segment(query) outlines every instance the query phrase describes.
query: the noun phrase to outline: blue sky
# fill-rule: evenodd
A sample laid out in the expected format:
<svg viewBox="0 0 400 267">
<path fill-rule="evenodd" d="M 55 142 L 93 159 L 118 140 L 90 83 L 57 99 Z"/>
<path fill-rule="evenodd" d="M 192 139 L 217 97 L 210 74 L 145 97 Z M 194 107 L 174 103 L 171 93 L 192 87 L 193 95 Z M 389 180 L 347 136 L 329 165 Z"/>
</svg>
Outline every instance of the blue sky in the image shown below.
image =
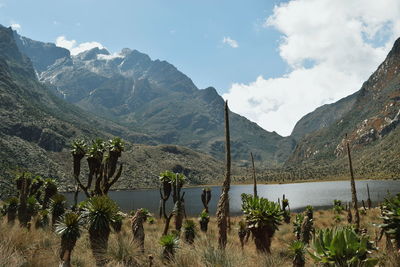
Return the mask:
<svg viewBox="0 0 400 267">
<path fill-rule="evenodd" d="M 331 103 L 360 89 L 362 84 L 384 59 L 395 41 L 400 35 L 400 0 L 288 0 L 284 1 L 268 0 L 217 0 L 190 1 L 178 0 L 116 1 L 74 0 L 64 1 L 36 0 L 0 0 L 0 23 L 6 26 L 12 25 L 23 35 L 39 41 L 55 42 L 58 37 L 60 44 L 72 50 L 99 43 L 113 53 L 127 47 L 144 52 L 154 59 L 167 60 L 192 79 L 199 88 L 214 86 L 223 97 L 229 100 L 231 109 L 255 122 L 268 131 L 275 131 L 285 136 L 290 134 L 296 122 L 303 116 L 321 105 Z"/>
<path fill-rule="evenodd" d="M 222 93 L 227 91 L 233 82 L 250 82 L 260 75 L 270 77 L 280 75 L 285 71 L 286 66 L 277 53 L 279 36 L 279 31 L 261 26 L 267 17 L 272 14 L 273 7 L 280 1 L 253 1 L 249 6 L 248 1 L 214 1 L 167 1 L 163 0 L 153 1 L 106 1 L 84 0 L 61 1 L 47 0 L 42 1 L 22 0 L 12 1 L 0 0 L 3 6 L 0 10 L 0 23 L 4 25 L 19 24 L 21 34 L 36 40 L 54 42 L 58 36 L 62 35 L 79 43 L 94 41 L 99 42 L 112 52 L 116 52 L 125 47 L 133 48 L 150 55 L 154 59 L 167 60 L 191 78 L 199 88 L 214 86 Z M 239 44 L 235 49 L 223 41 L 224 37 L 234 40 Z"/>
</svg>

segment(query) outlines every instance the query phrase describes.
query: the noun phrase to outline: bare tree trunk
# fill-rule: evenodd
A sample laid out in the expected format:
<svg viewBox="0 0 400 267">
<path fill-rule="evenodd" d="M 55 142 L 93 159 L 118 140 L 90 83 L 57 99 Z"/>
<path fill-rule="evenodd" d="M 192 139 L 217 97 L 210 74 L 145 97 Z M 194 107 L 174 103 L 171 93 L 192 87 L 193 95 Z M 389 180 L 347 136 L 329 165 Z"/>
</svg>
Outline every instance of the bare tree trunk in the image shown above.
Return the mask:
<svg viewBox="0 0 400 267">
<path fill-rule="evenodd" d="M 349 161 L 349 165 L 351 178 L 351 185 L 352 201 L 355 214 L 355 217 L 356 231 L 358 231 L 360 227 L 360 220 L 358 208 L 358 203 L 356 190 L 354 176 L 352 162 L 350 148 L 348 140 L 347 140 L 346 141 L 348 157 Z M 346 138 L 347 139 L 347 136 L 346 134 Z"/>
<path fill-rule="evenodd" d="M 217 223 L 219 236 L 218 237 L 218 243 L 220 249 L 225 249 L 227 241 L 227 216 L 229 212 L 227 207 L 229 199 L 230 180 L 231 172 L 231 167 L 230 144 L 229 119 L 229 113 L 228 104 L 226 100 L 225 105 L 225 136 L 226 140 L 225 141 L 226 163 L 226 171 L 225 178 L 222 189 L 221 195 L 218 203 L 216 217 L 217 215 Z"/>
<path fill-rule="evenodd" d="M 254 191 L 254 195 L 256 198 L 257 194 L 257 185 L 256 172 L 255 168 L 254 159 L 252 152 L 250 153 L 251 157 L 253 170 L 253 177 Z"/>
</svg>

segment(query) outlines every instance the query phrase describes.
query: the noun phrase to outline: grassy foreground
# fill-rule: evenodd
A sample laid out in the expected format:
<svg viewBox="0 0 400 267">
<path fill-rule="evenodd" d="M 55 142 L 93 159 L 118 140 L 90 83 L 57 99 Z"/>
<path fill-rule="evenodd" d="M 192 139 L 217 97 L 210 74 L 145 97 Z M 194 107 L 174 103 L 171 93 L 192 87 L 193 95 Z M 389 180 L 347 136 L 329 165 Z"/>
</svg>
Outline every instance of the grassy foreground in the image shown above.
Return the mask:
<svg viewBox="0 0 400 267">
<path fill-rule="evenodd" d="M 145 252 L 141 253 L 138 245 L 132 242 L 132 233 L 129 219 L 124 220 L 122 230 L 119 234 L 111 233 L 107 256 L 108 266 L 150 266 L 149 254 L 153 257 L 153 266 L 233 266 L 292 266 L 293 256 L 288 248 L 291 242 L 295 240 L 292 223 L 288 224 L 283 223 L 273 238 L 271 250 L 272 254 L 261 254 L 257 253 L 251 237 L 242 251 L 237 233 L 239 217 L 231 218 L 231 229 L 228 235 L 228 243 L 225 253 L 217 249 L 217 238 L 216 219 L 212 216 L 207 234 L 202 233 L 197 226 L 197 236 L 193 245 L 187 244 L 181 239 L 176 253 L 175 260 L 171 262 L 165 262 L 162 258 L 162 249 L 159 243 L 163 227 L 163 221 L 158 219 L 153 224 L 145 223 Z M 50 229 L 45 230 L 32 228 L 28 230 L 19 226 L 18 222 L 13 226 L 9 226 L 4 218 L 0 222 L 0 266 L 58 266 L 59 261 L 60 238 Z M 80 237 L 72 254 L 72 266 L 95 266 L 95 260 L 90 249 L 87 231 Z M 320 229 L 347 224 L 345 211 L 339 216 L 331 210 L 320 210 L 314 212 L 314 224 L 316 229 Z M 382 222 L 380 218 L 380 210 L 376 208 L 366 211 L 366 214 L 361 214 L 361 228 L 366 228 L 371 240 L 377 241 L 379 230 L 373 224 Z M 379 266 L 400 266 L 385 252 L 385 236 L 376 244 L 379 249 L 372 254 L 380 259 Z M 315 266 L 312 260 L 307 254 L 306 259 L 306 266 Z M 293 221 L 295 214 L 291 214 L 291 221 Z"/>
</svg>

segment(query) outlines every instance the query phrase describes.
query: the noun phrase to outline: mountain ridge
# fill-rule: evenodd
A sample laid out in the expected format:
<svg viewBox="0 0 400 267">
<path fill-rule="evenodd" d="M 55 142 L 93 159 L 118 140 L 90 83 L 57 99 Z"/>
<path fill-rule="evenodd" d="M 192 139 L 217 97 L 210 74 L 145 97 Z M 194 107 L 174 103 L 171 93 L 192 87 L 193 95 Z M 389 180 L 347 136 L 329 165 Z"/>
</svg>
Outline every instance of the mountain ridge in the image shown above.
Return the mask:
<svg viewBox="0 0 400 267">
<path fill-rule="evenodd" d="M 219 159 L 224 158 L 223 137 L 223 99 L 213 87 L 198 89 L 190 78 L 181 72 L 174 66 L 166 61 L 152 60 L 149 56 L 138 51 L 125 48 L 117 54 L 111 54 L 105 49 L 94 48 L 74 56 L 68 55 L 62 58 L 52 57 L 57 59 L 43 71 L 37 69 L 39 80 L 55 90 L 59 96 L 85 110 L 102 116 L 135 131 L 151 136 L 154 141 L 159 144 L 173 144 L 182 145 L 211 155 Z M 237 114 L 230 112 L 234 127 L 232 127 L 232 155 L 234 159 L 248 165 L 250 152 L 256 155 L 256 159 L 267 166 L 280 166 L 292 151 L 293 147 L 293 140 L 289 137 L 282 137 L 276 133 L 267 132 L 256 124 Z M 19 42 L 22 50 L 27 52 L 30 57 L 39 61 L 35 65 L 44 65 L 34 49 L 30 47 L 31 42 Z M 15 39 L 24 39 L 16 35 Z M 131 140 L 139 143 L 143 140 Z"/>
<path fill-rule="evenodd" d="M 302 138 L 286 164 L 302 164 L 321 161 L 343 162 L 346 157 L 346 145 L 347 139 L 355 156 L 355 161 L 360 171 L 360 175 L 375 175 L 379 173 L 383 176 L 391 176 L 400 173 L 399 165 L 400 161 L 398 153 L 400 146 L 400 127 L 397 127 L 400 123 L 400 37 L 395 43 L 385 59 L 376 70 L 362 86 L 360 90 L 351 96 L 352 102 L 351 106 L 346 106 L 341 115 L 336 120 L 332 120 L 330 125 L 320 128 Z M 338 107 L 337 101 L 333 106 Z"/>
<path fill-rule="evenodd" d="M 17 47 L 12 29 L 0 26 L 0 118 L 1 122 L 0 127 L 0 196 L 7 194 L 7 190 L 11 190 L 15 172 L 28 170 L 36 175 L 55 178 L 62 190 L 72 190 L 74 182 L 72 178 L 71 169 L 72 161 L 69 149 L 70 142 L 77 138 L 83 138 L 88 141 L 98 137 L 107 139 L 118 136 L 126 140 L 126 148 L 123 154 L 122 159 L 126 166 L 120 179 L 115 186 L 116 189 L 126 189 L 131 188 L 157 186 L 158 180 L 155 174 L 164 170 L 178 168 L 184 170 L 190 184 L 194 184 L 215 181 L 221 178 L 222 163 L 208 155 L 200 153 L 178 146 L 173 147 L 137 145 L 131 144 L 128 140 L 137 139 L 151 140 L 151 137 L 133 131 L 111 121 L 97 117 L 73 105 L 54 95 L 52 90 L 39 82 L 31 61 Z"/>
</svg>

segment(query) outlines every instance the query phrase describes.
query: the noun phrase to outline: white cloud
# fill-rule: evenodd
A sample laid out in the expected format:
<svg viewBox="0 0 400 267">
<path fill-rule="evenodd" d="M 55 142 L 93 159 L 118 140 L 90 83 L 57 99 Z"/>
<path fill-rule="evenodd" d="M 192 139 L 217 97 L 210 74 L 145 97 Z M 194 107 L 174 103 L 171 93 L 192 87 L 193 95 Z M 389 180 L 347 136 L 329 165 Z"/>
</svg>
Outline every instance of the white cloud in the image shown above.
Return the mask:
<svg viewBox="0 0 400 267">
<path fill-rule="evenodd" d="M 13 30 L 18 31 L 21 29 L 21 25 L 17 23 L 13 23 L 10 25 Z"/>
<path fill-rule="evenodd" d="M 223 41 L 223 43 L 228 45 L 232 47 L 233 48 L 238 48 L 239 46 L 237 41 L 233 39 L 232 39 L 229 37 L 223 37 L 222 43 Z"/>
<path fill-rule="evenodd" d="M 282 33 L 282 39 L 279 48 L 280 57 L 290 66 L 290 71 L 282 77 L 266 79 L 260 76 L 254 82 L 247 84 L 234 83 L 229 90 L 223 97 L 229 101 L 232 110 L 241 114 L 256 122 L 262 127 L 270 131 L 274 130 L 285 136 L 290 134 L 296 122 L 303 116 L 321 105 L 334 102 L 358 90 L 363 83 L 384 59 L 400 32 L 400 0 L 386 0 L 382 1 L 370 0 L 293 0 L 274 8 L 273 15 L 266 19 L 264 27 L 273 27 Z"/>
<path fill-rule="evenodd" d="M 101 44 L 97 42 L 86 42 L 79 44 L 78 44 L 76 40 L 67 40 L 65 36 L 60 36 L 56 38 L 56 45 L 67 49 L 71 51 L 71 55 L 76 55 L 80 53 L 91 49 L 97 47 L 101 49 L 106 47 Z"/>
</svg>

